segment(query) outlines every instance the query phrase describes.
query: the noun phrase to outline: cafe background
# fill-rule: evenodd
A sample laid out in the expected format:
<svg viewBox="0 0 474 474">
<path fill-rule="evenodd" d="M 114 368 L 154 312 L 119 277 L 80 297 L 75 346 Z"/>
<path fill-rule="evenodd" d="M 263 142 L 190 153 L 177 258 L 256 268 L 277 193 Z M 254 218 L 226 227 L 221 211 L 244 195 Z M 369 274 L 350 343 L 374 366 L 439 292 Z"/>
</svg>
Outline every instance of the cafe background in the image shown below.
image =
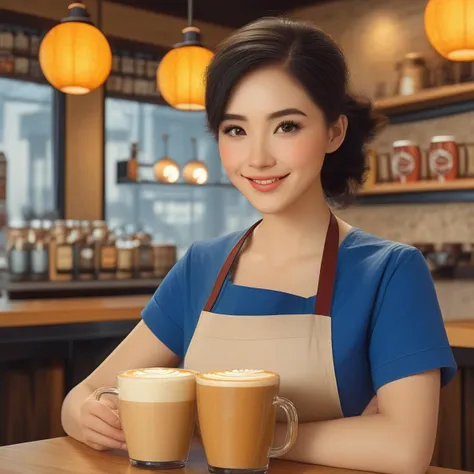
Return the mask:
<svg viewBox="0 0 474 474">
<path fill-rule="evenodd" d="M 104 86 L 84 95 L 62 94 L 45 81 L 38 60 L 38 45 L 45 32 L 67 15 L 68 2 L 61 0 L 0 0 L 0 153 L 0 203 L 2 287 L 4 301 L 52 298 L 67 302 L 69 298 L 111 297 L 128 293 L 149 296 L 165 273 L 193 241 L 213 237 L 246 227 L 259 217 L 249 204 L 226 180 L 213 139 L 206 130 L 204 111 L 181 111 L 167 105 L 156 89 L 156 67 L 170 48 L 182 38 L 181 29 L 186 26 L 187 4 L 183 1 L 142 9 L 139 1 L 85 2 L 94 23 L 100 25 L 115 52 L 112 72 Z M 292 11 L 286 11 L 286 2 L 246 2 L 226 12 L 218 1 L 195 0 L 194 22 L 201 30 L 205 46 L 211 49 L 236 28 L 259 16 L 284 13 L 291 18 L 310 20 L 333 36 L 344 50 L 351 70 L 351 88 L 356 92 L 369 95 L 391 123 L 376 139 L 367 158 L 371 171 L 367 186 L 352 208 L 336 212 L 352 224 L 384 237 L 419 246 L 430 262 L 445 321 L 474 319 L 474 258 L 471 247 L 474 242 L 474 146 L 470 146 L 474 121 L 474 62 L 456 62 L 443 59 L 428 41 L 424 16 L 426 0 L 374 0 L 294 1 Z M 53 328 L 17 327 L 10 321 L 0 332 L 0 444 L 10 444 L 62 435 L 58 412 L 65 392 L 93 369 L 135 324 L 114 326 L 110 331 L 99 325 Z M 445 467 L 474 469 L 474 457 L 467 448 L 474 435 L 474 414 L 472 406 L 471 350 L 459 349 L 456 353 L 461 369 L 455 381 L 443 393 L 437 448 L 433 463 Z M 454 180 L 444 180 L 429 170 L 428 148 L 434 136 L 454 136 L 459 148 L 458 171 Z M 104 262 L 115 247 L 114 267 L 63 267 L 50 255 L 61 247 L 103 253 Z M 411 141 L 411 153 L 419 151 L 419 180 L 405 179 L 391 168 L 394 141 Z M 184 168 L 190 163 L 202 171 L 188 181 Z M 152 263 L 141 266 L 137 251 L 150 256 Z"/>
</svg>

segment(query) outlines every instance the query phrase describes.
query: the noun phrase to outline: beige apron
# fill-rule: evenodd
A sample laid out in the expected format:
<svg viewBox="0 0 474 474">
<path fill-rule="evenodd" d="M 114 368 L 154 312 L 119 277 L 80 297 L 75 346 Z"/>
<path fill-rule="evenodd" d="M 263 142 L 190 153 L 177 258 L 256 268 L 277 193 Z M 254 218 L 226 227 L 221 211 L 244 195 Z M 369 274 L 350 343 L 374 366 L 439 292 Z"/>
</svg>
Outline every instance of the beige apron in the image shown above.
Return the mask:
<svg viewBox="0 0 474 474">
<path fill-rule="evenodd" d="M 237 316 L 213 313 L 212 310 L 222 288 L 225 280 L 245 241 L 259 223 L 254 224 L 242 237 L 229 254 L 218 276 L 208 300 L 200 317 L 184 361 L 184 367 L 199 371 L 251 368 L 265 369 L 279 373 L 281 378 L 280 394 L 293 402 L 297 409 L 300 422 L 308 422 L 334 419 L 343 417 L 337 386 L 334 367 L 332 344 L 332 333 L 330 312 L 335 278 L 339 241 L 339 228 L 336 218 L 331 214 L 322 260 L 314 314 Z"/>
</svg>

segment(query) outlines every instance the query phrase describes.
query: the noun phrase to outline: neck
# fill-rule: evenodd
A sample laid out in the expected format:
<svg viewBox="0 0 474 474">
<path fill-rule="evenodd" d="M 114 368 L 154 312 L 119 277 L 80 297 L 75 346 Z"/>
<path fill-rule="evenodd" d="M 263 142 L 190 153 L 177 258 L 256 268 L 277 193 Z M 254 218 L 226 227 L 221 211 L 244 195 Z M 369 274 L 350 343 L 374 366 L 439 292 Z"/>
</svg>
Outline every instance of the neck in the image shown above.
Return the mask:
<svg viewBox="0 0 474 474">
<path fill-rule="evenodd" d="M 264 215 L 262 223 L 256 228 L 252 246 L 256 252 L 274 257 L 280 255 L 284 258 L 294 256 L 302 256 L 313 255 L 322 251 L 326 236 L 330 217 L 330 211 L 324 197 L 322 187 L 318 186 L 310 189 L 297 203 L 280 213 Z"/>
</svg>

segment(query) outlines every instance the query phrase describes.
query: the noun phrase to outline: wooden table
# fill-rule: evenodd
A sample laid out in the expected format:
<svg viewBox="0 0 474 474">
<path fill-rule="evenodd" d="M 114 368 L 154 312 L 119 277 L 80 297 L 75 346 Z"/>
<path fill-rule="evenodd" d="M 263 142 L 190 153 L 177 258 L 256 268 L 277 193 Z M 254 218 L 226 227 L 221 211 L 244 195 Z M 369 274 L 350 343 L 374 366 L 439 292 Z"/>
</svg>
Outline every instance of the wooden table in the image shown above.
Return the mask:
<svg viewBox="0 0 474 474">
<path fill-rule="evenodd" d="M 56 438 L 48 440 L 21 444 L 0 448 L 0 474 L 113 474 L 138 474 L 151 471 L 131 467 L 125 453 L 103 452 L 94 451 L 90 448 L 69 438 Z M 323 467 L 285 461 L 274 460 L 271 464 L 269 474 L 372 474 L 365 472 Z M 199 446 L 195 445 L 192 450 L 188 466 L 184 470 L 177 469 L 158 471 L 164 474 L 204 474 L 208 473 L 204 455 Z M 454 474 L 464 472 L 462 471 L 431 467 L 426 474 Z"/>
</svg>

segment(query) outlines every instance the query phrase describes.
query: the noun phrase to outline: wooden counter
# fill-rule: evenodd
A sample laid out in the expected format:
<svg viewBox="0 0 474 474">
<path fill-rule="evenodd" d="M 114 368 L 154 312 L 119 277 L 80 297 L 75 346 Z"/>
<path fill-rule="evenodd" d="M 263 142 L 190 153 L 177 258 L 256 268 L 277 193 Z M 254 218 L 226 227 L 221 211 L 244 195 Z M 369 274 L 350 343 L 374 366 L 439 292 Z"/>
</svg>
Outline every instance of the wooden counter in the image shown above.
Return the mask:
<svg viewBox="0 0 474 474">
<path fill-rule="evenodd" d="M 130 466 L 125 453 L 101 452 L 92 449 L 69 438 L 58 438 L 0 448 L 0 474 L 28 474 L 32 473 L 37 474 L 67 473 L 72 474 L 104 474 L 108 473 L 125 474 L 140 473 L 145 471 Z M 365 471 L 356 471 L 304 464 L 287 461 L 273 460 L 270 465 L 269 474 L 372 474 Z M 184 471 L 190 474 L 207 474 L 208 470 L 204 454 L 201 448 L 196 444 L 191 451 L 187 468 L 183 470 L 170 469 L 159 471 L 165 474 L 176 474 Z M 428 469 L 427 474 L 461 474 L 462 471 L 432 467 Z"/>
<path fill-rule="evenodd" d="M 0 445 L 18 443 L 64 435 L 60 422 L 61 404 L 66 393 L 92 371 L 123 339 L 139 321 L 142 310 L 150 296 L 128 296 L 116 297 L 96 297 L 10 301 L 0 298 L 0 387 L 7 387 L 0 391 Z M 438 437 L 433 464 L 440 466 L 461 469 L 474 470 L 474 453 L 471 448 L 474 438 L 474 405 L 473 401 L 474 385 L 474 320 L 445 321 L 446 330 L 459 367 L 457 377 L 442 393 Z"/>
<path fill-rule="evenodd" d="M 0 328 L 50 325 L 130 320 L 138 320 L 143 308 L 149 300 L 150 296 L 124 296 L 118 297 L 69 298 L 57 299 L 11 301 L 0 299 Z"/>
<path fill-rule="evenodd" d="M 118 297 L 69 298 L 57 299 L 10 301 L 0 298 L 0 328 L 56 325 L 86 323 L 139 320 L 142 310 L 149 300 L 150 296 L 124 296 Z M 474 320 L 457 320 L 455 321 L 446 321 L 445 325 L 450 343 L 452 347 L 474 348 Z"/>
<path fill-rule="evenodd" d="M 456 347 L 474 349 L 474 320 L 457 320 L 455 321 L 449 321 L 445 323 L 447 333 L 450 344 L 452 347 Z"/>
</svg>

